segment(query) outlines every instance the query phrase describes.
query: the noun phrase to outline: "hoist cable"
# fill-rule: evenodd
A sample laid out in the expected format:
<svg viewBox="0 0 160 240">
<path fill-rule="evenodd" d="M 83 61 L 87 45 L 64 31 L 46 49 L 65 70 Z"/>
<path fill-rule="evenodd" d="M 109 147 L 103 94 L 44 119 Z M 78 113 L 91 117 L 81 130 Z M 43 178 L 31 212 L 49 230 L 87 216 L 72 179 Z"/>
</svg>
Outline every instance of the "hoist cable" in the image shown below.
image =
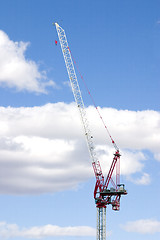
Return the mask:
<svg viewBox="0 0 160 240">
<path fill-rule="evenodd" d="M 87 86 L 87 85 L 82 75 L 76 62 L 73 56 L 69 47 L 68 48 L 72 57 L 74 63 L 81 78 L 88 93 L 91 99 L 94 106 L 95 107 L 100 118 L 109 136 L 113 145 L 118 152 L 119 150 L 119 148 L 117 146 L 110 133 L 107 126 L 106 125 L 104 120 L 97 106 L 91 93 Z"/>
</svg>

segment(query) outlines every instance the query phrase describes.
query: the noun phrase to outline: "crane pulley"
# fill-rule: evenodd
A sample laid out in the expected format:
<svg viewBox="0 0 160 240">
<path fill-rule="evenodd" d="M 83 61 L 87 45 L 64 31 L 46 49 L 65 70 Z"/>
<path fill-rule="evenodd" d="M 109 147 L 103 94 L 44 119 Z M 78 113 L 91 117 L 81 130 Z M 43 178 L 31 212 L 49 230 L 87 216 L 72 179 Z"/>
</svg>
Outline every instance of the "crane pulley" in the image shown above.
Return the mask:
<svg viewBox="0 0 160 240">
<path fill-rule="evenodd" d="M 86 139 L 89 150 L 91 156 L 94 173 L 96 178 L 96 182 L 94 192 L 94 196 L 97 209 L 97 240 L 106 240 L 106 206 L 111 204 L 113 210 L 119 210 L 120 206 L 120 199 L 121 195 L 125 195 L 128 193 L 124 188 L 124 184 L 120 184 L 120 169 L 119 165 L 120 157 L 119 149 L 110 134 L 106 125 L 105 124 L 103 119 L 94 101 L 92 102 L 97 110 L 100 117 L 104 125 L 104 126 L 108 133 L 114 147 L 115 147 L 115 151 L 112 163 L 106 179 L 105 181 L 104 178 L 99 160 L 98 159 L 96 153 L 92 135 L 90 130 L 82 97 L 81 93 L 73 63 L 71 51 L 68 44 L 65 32 L 59 25 L 58 23 L 55 23 L 56 28 L 65 63 L 67 70 L 72 90 L 80 115 L 83 126 Z M 112 176 L 116 165 L 116 183 L 113 181 Z M 109 187 L 110 182 L 114 186 L 110 189 Z M 81 74 L 80 74 L 82 79 L 84 80 Z M 89 94 L 91 92 L 87 89 Z"/>
</svg>

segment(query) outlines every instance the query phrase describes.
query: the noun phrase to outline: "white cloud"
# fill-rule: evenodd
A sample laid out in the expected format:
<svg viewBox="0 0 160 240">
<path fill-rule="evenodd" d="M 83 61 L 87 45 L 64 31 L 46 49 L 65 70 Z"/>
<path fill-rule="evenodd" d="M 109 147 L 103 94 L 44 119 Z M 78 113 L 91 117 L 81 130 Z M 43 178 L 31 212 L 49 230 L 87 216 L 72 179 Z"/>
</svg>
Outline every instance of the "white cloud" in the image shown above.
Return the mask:
<svg viewBox="0 0 160 240">
<path fill-rule="evenodd" d="M 96 229 L 93 228 L 88 226 L 78 226 L 74 227 L 70 226 L 66 227 L 62 227 L 54 225 L 50 225 L 50 224 L 43 226 L 36 226 L 26 229 L 28 228 L 24 228 L 20 229 L 18 225 L 14 224 L 8 224 L 5 222 L 0 222 L 0 237 L 7 239 L 10 239 L 16 237 L 31 239 L 42 239 L 48 237 L 67 236 L 73 236 L 77 237 L 84 236 L 95 236 L 96 234 Z"/>
<path fill-rule="evenodd" d="M 0 85 L 6 87 L 15 88 L 19 91 L 26 90 L 30 92 L 42 93 L 46 93 L 46 87 L 49 86 L 55 87 L 55 83 L 51 80 L 47 80 L 46 72 L 44 71 L 39 72 L 39 68 L 37 64 L 33 61 L 29 60 L 25 58 L 25 52 L 29 44 L 28 42 L 15 42 L 9 39 L 9 38 L 6 33 L 1 30 L 0 31 Z"/>
<path fill-rule="evenodd" d="M 56 103 L 54 104 L 49 104 L 39 107 L 22 108 L 0 107 L 0 179 L 0 193 L 17 194 L 36 194 L 60 191 L 67 189 L 73 189 L 77 188 L 78 184 L 94 176 L 92 166 L 85 139 L 83 135 L 83 130 L 77 109 L 75 104 Z M 108 125 L 113 135 L 117 137 L 117 142 L 122 150 L 121 165 L 121 173 L 137 184 L 149 184 L 151 180 L 149 173 L 143 171 L 147 157 L 142 150 L 147 149 L 154 154 L 160 154 L 159 146 L 160 130 L 160 113 L 153 111 L 149 111 L 135 112 L 112 109 L 101 109 L 104 117 L 108 118 Z M 93 108 L 89 107 L 87 110 L 88 117 L 90 122 L 97 150 L 97 154 L 100 160 L 104 174 L 106 175 L 110 166 L 113 156 L 114 150 L 109 139 L 100 123 Z M 132 178 L 136 172 L 142 176 L 138 179 Z"/>
<path fill-rule="evenodd" d="M 136 173 L 138 172 L 142 172 L 143 169 L 145 164 L 146 158 L 144 154 L 139 150 L 136 151 L 123 149 L 123 150 L 120 151 L 122 156 L 121 157 L 121 164 L 120 162 L 121 170 L 121 174 L 122 174 L 128 177 L 129 179 L 131 175 Z M 107 145 L 104 145 L 100 144 L 102 145 L 97 145 L 96 148 L 98 154 L 101 161 L 101 165 L 103 170 L 104 170 L 105 176 L 108 172 L 113 158 L 114 149 L 110 146 L 106 144 Z"/>
<path fill-rule="evenodd" d="M 149 174 L 147 173 L 143 173 L 141 177 L 136 179 L 136 178 L 129 177 L 129 180 L 138 185 L 149 185 L 151 182 L 151 178 Z"/>
<path fill-rule="evenodd" d="M 137 149 L 149 149 L 153 151 L 154 152 L 158 151 L 159 153 L 160 133 L 160 113 L 152 110 L 138 111 L 120 110 L 104 108 L 105 109 L 100 109 L 106 119 L 106 121 L 112 135 L 116 137 L 117 142 L 121 144 L 121 148 Z"/>
<path fill-rule="evenodd" d="M 129 222 L 124 225 L 122 225 L 122 227 L 125 231 L 130 232 L 135 232 L 143 234 L 150 234 L 159 233 L 160 231 L 160 221 L 158 221 L 154 219 L 140 219 L 142 220 L 133 221 Z"/>
</svg>

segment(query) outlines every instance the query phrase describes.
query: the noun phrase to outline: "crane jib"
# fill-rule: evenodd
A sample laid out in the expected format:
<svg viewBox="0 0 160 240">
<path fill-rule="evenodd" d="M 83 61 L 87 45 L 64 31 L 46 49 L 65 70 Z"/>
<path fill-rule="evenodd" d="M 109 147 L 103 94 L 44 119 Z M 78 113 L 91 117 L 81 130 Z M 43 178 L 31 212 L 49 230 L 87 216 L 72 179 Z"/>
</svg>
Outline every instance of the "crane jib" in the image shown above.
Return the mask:
<svg viewBox="0 0 160 240">
<path fill-rule="evenodd" d="M 86 115 L 86 111 L 84 105 L 81 93 L 78 82 L 72 59 L 71 54 L 66 37 L 65 32 L 56 22 L 55 24 L 59 39 L 66 66 L 69 78 L 71 84 L 72 90 L 75 100 L 76 103 L 78 107 L 81 119 L 83 125 L 86 138 L 89 150 L 92 160 L 93 163 L 95 163 L 95 171 L 98 173 L 96 174 L 100 174 L 100 165 L 97 158 L 93 141 L 93 139 L 89 126 L 88 120 Z"/>
</svg>

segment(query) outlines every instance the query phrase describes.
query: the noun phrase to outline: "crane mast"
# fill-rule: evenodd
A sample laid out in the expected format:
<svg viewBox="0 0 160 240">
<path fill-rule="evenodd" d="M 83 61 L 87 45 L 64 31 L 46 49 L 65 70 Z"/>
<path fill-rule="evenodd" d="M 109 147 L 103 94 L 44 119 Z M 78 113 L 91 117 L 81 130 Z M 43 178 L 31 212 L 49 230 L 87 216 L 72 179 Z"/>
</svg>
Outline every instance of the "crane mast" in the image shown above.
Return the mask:
<svg viewBox="0 0 160 240">
<path fill-rule="evenodd" d="M 120 157 L 119 150 L 112 138 L 111 139 L 114 146 L 116 150 L 114 156 L 108 175 L 104 182 L 104 177 L 102 171 L 99 160 L 97 158 L 92 136 L 87 118 L 83 100 L 75 71 L 71 53 L 67 40 L 65 32 L 59 25 L 58 23 L 53 23 L 56 27 L 57 32 L 63 55 L 68 74 L 69 78 L 76 104 L 78 108 L 80 115 L 89 151 L 91 156 L 94 173 L 95 173 L 96 181 L 94 192 L 94 196 L 97 209 L 97 240 L 106 240 L 106 205 L 112 204 L 112 210 L 119 210 L 120 203 L 120 199 L 121 195 L 127 194 L 126 190 L 124 189 L 124 185 L 119 183 L 119 167 L 117 167 L 116 184 L 114 182 L 112 178 L 113 171 L 116 165 L 119 161 Z M 110 181 L 115 188 L 108 188 Z"/>
</svg>

